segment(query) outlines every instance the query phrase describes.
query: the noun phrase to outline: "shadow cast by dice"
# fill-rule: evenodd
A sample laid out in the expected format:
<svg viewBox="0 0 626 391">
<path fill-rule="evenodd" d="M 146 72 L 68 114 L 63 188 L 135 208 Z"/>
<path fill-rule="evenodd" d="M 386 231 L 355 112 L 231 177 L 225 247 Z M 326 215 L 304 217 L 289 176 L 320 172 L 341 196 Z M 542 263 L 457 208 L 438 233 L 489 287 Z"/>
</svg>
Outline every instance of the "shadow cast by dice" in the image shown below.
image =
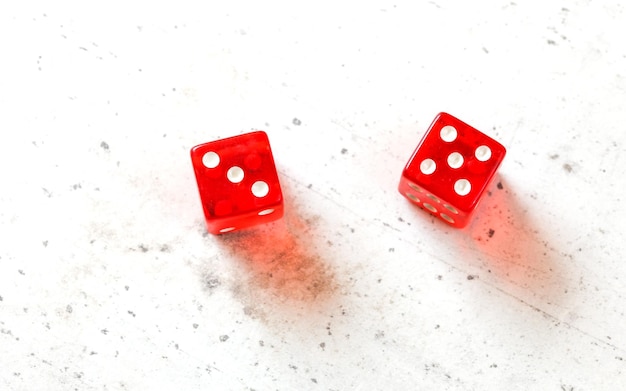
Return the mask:
<svg viewBox="0 0 626 391">
<path fill-rule="evenodd" d="M 233 291 L 246 303 L 268 300 L 277 303 L 307 303 L 313 307 L 323 306 L 327 302 L 332 299 L 337 285 L 333 271 L 329 264 L 314 251 L 315 247 L 306 231 L 306 226 L 298 223 L 299 216 L 291 210 L 283 219 L 272 223 L 218 237 L 217 242 L 230 257 L 239 263 L 241 273 L 240 278 Z"/>
<path fill-rule="evenodd" d="M 565 274 L 563 258 L 567 256 L 561 252 L 558 238 L 541 228 L 540 220 L 532 215 L 532 208 L 521 203 L 519 199 L 503 177 L 498 176 L 488 191 L 475 220 L 456 236 L 461 257 L 470 261 L 490 275 L 502 287 L 508 287 L 540 297 L 553 304 L 559 303 L 564 300 L 563 293 L 568 290 L 569 282 L 562 278 Z"/>
</svg>

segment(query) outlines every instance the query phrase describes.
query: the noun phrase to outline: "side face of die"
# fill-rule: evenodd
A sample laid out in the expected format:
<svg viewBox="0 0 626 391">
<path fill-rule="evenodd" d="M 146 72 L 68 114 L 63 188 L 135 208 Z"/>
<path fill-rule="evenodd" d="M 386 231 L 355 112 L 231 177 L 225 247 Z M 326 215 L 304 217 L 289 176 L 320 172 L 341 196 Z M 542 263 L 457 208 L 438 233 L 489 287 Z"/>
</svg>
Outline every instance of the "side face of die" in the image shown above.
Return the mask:
<svg viewBox="0 0 626 391">
<path fill-rule="evenodd" d="M 283 197 L 268 138 L 264 131 L 253 132 L 214 141 L 196 146 L 191 149 L 191 157 L 208 231 L 213 234 L 220 234 L 249 227 L 279 219 L 283 214 Z"/>
<path fill-rule="evenodd" d="M 498 142 L 476 129 L 447 113 L 439 113 L 420 142 L 403 171 L 399 187 L 400 194 L 452 225 L 461 228 L 467 225 L 486 189 L 492 180 L 506 153 L 505 148 Z"/>
</svg>

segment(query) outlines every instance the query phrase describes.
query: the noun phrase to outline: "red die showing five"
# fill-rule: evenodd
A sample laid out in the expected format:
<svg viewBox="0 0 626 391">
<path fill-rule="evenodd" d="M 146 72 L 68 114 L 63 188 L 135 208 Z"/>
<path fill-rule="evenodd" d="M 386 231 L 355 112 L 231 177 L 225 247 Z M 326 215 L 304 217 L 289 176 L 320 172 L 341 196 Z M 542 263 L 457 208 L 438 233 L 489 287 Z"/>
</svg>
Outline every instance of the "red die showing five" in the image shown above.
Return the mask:
<svg viewBox="0 0 626 391">
<path fill-rule="evenodd" d="M 220 234 L 279 219 L 283 214 L 283 198 L 268 138 L 265 132 L 257 131 L 199 145 L 191 148 L 191 156 L 208 230 L 211 234 Z"/>
<path fill-rule="evenodd" d="M 498 142 L 458 119 L 446 113 L 439 113 L 417 147 L 403 171 L 399 186 L 400 193 L 412 201 L 455 227 L 462 228 L 468 223 L 487 187 L 493 178 L 506 153 L 505 148 Z"/>
</svg>

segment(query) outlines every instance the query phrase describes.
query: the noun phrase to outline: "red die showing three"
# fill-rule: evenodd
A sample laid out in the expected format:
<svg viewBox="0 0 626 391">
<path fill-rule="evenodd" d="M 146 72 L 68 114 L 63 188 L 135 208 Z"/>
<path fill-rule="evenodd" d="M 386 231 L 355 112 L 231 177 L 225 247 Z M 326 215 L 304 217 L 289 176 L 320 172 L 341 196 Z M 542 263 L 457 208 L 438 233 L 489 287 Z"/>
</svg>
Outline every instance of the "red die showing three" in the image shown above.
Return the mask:
<svg viewBox="0 0 626 391">
<path fill-rule="evenodd" d="M 278 219 L 283 216 L 283 198 L 268 138 L 265 132 L 257 131 L 195 146 L 191 150 L 191 156 L 208 230 L 211 234 L 219 234 L 249 227 Z"/>
<path fill-rule="evenodd" d="M 417 147 L 403 171 L 399 186 L 400 193 L 412 201 L 455 227 L 462 228 L 468 223 L 486 189 L 493 178 L 506 153 L 505 149 L 501 144 L 467 124 L 446 113 L 439 113 Z"/>
</svg>

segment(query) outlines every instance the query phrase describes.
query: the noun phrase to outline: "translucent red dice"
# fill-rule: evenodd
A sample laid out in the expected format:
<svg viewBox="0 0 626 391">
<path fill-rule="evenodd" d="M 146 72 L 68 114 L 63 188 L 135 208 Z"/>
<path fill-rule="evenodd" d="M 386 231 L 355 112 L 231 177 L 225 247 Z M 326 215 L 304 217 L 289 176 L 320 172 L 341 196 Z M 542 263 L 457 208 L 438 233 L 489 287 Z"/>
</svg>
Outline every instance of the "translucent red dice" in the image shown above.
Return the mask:
<svg viewBox="0 0 626 391">
<path fill-rule="evenodd" d="M 436 117 L 417 147 L 403 171 L 399 186 L 400 193 L 414 203 L 453 226 L 460 228 L 466 226 L 506 154 L 505 148 L 499 143 L 476 129 L 447 113 L 440 113 Z"/>
<path fill-rule="evenodd" d="M 279 219 L 283 214 L 283 197 L 268 138 L 265 132 L 256 131 L 249 133 L 214 141 L 196 146 L 191 149 L 191 159 L 197 182 L 208 231 L 213 234 L 220 234 L 249 227 Z"/>
</svg>

